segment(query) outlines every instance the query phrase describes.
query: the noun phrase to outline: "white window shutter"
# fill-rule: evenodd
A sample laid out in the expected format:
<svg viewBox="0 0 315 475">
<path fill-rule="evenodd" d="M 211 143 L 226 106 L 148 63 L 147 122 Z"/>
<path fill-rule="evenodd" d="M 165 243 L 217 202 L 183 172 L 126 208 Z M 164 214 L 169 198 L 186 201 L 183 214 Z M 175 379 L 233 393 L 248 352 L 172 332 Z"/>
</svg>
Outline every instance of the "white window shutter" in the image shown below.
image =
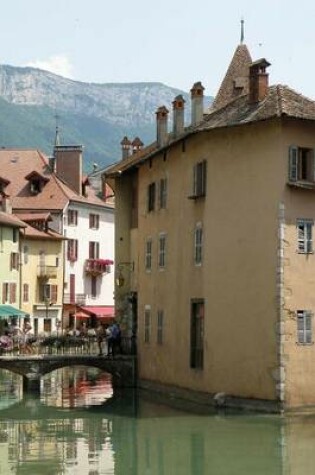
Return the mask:
<svg viewBox="0 0 315 475">
<path fill-rule="evenodd" d="M 296 182 L 298 179 L 298 147 L 294 145 L 291 145 L 289 149 L 289 181 L 292 182 Z"/>
</svg>

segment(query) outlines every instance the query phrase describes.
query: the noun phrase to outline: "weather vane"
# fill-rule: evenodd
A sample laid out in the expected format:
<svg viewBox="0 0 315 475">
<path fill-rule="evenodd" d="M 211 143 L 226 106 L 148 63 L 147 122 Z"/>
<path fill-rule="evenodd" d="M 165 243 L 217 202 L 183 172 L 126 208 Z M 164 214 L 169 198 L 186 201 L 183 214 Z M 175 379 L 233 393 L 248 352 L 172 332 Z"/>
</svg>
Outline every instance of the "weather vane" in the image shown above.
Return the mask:
<svg viewBox="0 0 315 475">
<path fill-rule="evenodd" d="M 241 34 L 240 43 L 243 44 L 244 40 L 244 20 L 242 16 L 241 21 Z"/>
</svg>

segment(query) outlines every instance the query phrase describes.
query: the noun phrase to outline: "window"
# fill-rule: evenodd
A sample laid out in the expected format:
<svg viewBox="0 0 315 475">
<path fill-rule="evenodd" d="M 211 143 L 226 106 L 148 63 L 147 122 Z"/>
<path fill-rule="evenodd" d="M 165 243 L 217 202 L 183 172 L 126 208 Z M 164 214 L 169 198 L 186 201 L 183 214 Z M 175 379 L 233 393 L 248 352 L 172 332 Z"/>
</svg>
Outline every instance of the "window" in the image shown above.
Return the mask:
<svg viewBox="0 0 315 475">
<path fill-rule="evenodd" d="M 289 151 L 289 181 L 292 182 L 305 181 L 313 183 L 315 182 L 314 169 L 314 153 L 313 149 L 294 146 L 290 146 Z"/>
<path fill-rule="evenodd" d="M 41 192 L 42 182 L 38 179 L 34 179 L 30 181 L 30 190 L 31 194 L 35 195 Z"/>
<path fill-rule="evenodd" d="M 68 212 L 68 225 L 76 226 L 78 222 L 78 212 L 77 210 L 73 210 L 69 209 Z"/>
<path fill-rule="evenodd" d="M 164 315 L 164 311 L 162 310 L 158 310 L 157 315 L 157 343 L 161 345 L 162 343 L 163 345 L 163 331 Z"/>
<path fill-rule="evenodd" d="M 166 208 L 167 200 L 167 179 L 165 178 L 161 178 L 159 184 L 159 205 L 160 209 L 164 209 Z"/>
<path fill-rule="evenodd" d="M 19 268 L 19 254 L 15 252 L 11 252 L 11 270 L 18 270 Z"/>
<path fill-rule="evenodd" d="M 97 296 L 97 280 L 96 276 L 91 276 L 91 296 L 92 298 L 96 298 Z"/>
<path fill-rule="evenodd" d="M 204 299 L 198 300 L 192 300 L 191 305 L 191 340 L 190 363 L 190 368 L 203 369 L 204 340 Z"/>
<path fill-rule="evenodd" d="M 5 282 L 4 284 L 3 282 L 2 293 L 2 302 L 3 304 L 8 303 L 15 303 L 16 301 L 16 291 L 17 287 L 16 283 L 9 283 Z"/>
<path fill-rule="evenodd" d="M 162 233 L 159 236 L 159 240 L 158 259 L 158 264 L 159 268 L 164 268 L 166 264 L 166 234 Z"/>
<path fill-rule="evenodd" d="M 27 264 L 28 263 L 28 259 L 29 249 L 27 245 L 26 244 L 23 248 L 24 260 L 24 264 Z"/>
<path fill-rule="evenodd" d="M 313 225 L 314 224 L 312 220 L 298 220 L 297 223 L 297 228 L 298 252 L 301 253 L 312 253 L 313 251 L 312 239 Z"/>
<path fill-rule="evenodd" d="M 193 194 L 192 198 L 196 198 L 205 196 L 206 192 L 206 165 L 207 165 L 206 161 L 202 161 L 197 163 L 194 167 L 193 172 Z"/>
<path fill-rule="evenodd" d="M 67 255 L 67 259 L 70 261 L 76 261 L 78 257 L 78 240 L 74 239 L 70 239 L 68 240 Z"/>
<path fill-rule="evenodd" d="M 29 284 L 25 284 L 24 282 L 23 287 L 23 302 L 29 302 Z"/>
<path fill-rule="evenodd" d="M 93 229 L 99 229 L 99 220 L 100 216 L 97 214 L 90 214 L 89 217 L 89 227 Z"/>
<path fill-rule="evenodd" d="M 18 229 L 14 228 L 13 231 L 13 241 L 15 244 L 18 240 L 18 233 L 19 233 Z"/>
<path fill-rule="evenodd" d="M 297 339 L 298 343 L 303 344 L 308 344 L 312 343 L 312 313 L 309 311 L 302 310 L 298 310 L 297 313 Z"/>
<path fill-rule="evenodd" d="M 155 187 L 156 187 L 154 182 L 148 185 L 147 194 L 147 209 L 149 213 L 155 209 Z"/>
<path fill-rule="evenodd" d="M 145 268 L 147 271 L 151 270 L 152 266 L 152 241 L 150 238 L 146 240 L 145 247 Z"/>
<path fill-rule="evenodd" d="M 89 242 L 89 259 L 99 259 L 99 242 L 91 242 L 93 241 Z"/>
<path fill-rule="evenodd" d="M 56 285 L 49 284 L 45 284 L 40 287 L 40 301 L 43 302 L 55 303 L 57 302 L 58 292 L 58 286 Z"/>
<path fill-rule="evenodd" d="M 150 342 L 151 326 L 151 308 L 148 306 L 145 307 L 144 318 L 144 341 L 145 343 L 149 343 Z"/>
<path fill-rule="evenodd" d="M 196 226 L 194 236 L 194 260 L 196 265 L 201 265 L 202 261 L 202 257 L 203 237 L 203 230 L 202 226 L 199 222 Z"/>
</svg>

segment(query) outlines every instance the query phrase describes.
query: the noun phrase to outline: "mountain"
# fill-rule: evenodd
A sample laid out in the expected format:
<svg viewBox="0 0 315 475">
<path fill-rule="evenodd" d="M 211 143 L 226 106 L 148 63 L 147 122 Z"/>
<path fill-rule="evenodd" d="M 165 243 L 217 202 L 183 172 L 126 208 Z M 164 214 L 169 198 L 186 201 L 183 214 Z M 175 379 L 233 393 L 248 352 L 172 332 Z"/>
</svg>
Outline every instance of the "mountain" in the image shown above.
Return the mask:
<svg viewBox="0 0 315 475">
<path fill-rule="evenodd" d="M 0 147 L 11 147 L 38 148 L 51 155 L 55 137 L 56 119 L 60 130 L 61 144 L 82 144 L 84 148 L 84 159 L 86 171 L 92 170 L 92 163 L 97 163 L 100 168 L 119 159 L 121 154 L 120 142 L 125 134 L 131 139 L 138 135 L 146 145 L 155 139 L 155 112 L 158 106 L 165 105 L 171 110 L 171 103 L 176 95 L 182 94 L 187 102 L 186 107 L 188 116 L 189 108 L 189 94 L 161 83 L 112 83 L 104 84 L 86 83 L 67 79 L 49 72 L 29 67 L 15 67 L 7 65 L 0 65 Z M 211 103 L 211 97 L 205 100 Z"/>
</svg>

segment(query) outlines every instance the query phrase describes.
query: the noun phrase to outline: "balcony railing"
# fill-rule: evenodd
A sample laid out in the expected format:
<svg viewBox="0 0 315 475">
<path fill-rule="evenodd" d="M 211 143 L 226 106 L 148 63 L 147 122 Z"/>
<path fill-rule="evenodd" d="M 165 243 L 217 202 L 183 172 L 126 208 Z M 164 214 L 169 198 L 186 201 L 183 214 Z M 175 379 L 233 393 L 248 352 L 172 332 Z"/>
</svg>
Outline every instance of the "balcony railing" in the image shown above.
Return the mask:
<svg viewBox="0 0 315 475">
<path fill-rule="evenodd" d="M 57 269 L 59 269 L 55 266 L 53 266 L 39 265 L 37 269 L 37 274 L 38 278 L 47 279 L 52 278 L 56 278 L 57 276 Z"/>
<path fill-rule="evenodd" d="M 85 271 L 86 273 L 94 276 L 101 275 L 105 273 L 109 273 L 111 270 L 111 266 L 113 263 L 113 261 L 106 259 L 87 259 L 85 263 Z"/>
<path fill-rule="evenodd" d="M 85 305 L 86 303 L 86 295 L 84 294 L 80 294 L 76 293 L 76 294 L 65 293 L 64 296 L 64 304 L 68 304 Z"/>
</svg>

